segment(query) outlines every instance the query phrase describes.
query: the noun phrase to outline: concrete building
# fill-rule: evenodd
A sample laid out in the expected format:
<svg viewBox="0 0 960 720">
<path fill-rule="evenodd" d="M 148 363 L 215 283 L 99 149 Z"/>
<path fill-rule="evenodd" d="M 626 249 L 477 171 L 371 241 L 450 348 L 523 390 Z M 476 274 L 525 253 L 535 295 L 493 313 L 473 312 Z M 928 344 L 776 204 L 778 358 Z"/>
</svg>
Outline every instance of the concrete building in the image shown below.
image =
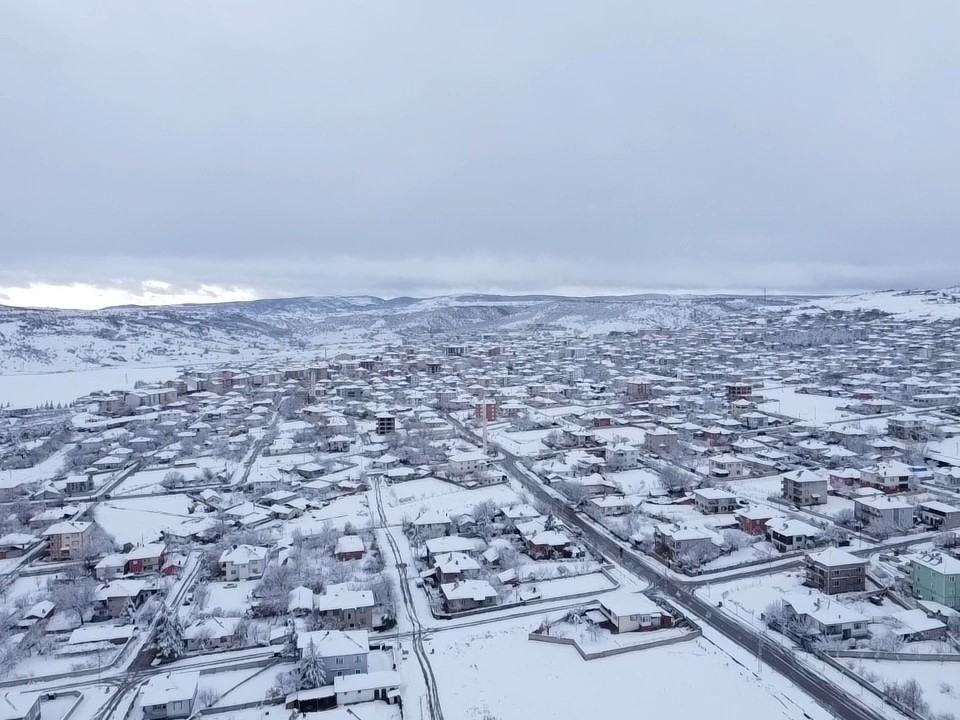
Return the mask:
<svg viewBox="0 0 960 720">
<path fill-rule="evenodd" d="M 311 648 L 323 659 L 327 672 L 327 685 L 334 684 L 335 678 L 351 675 L 368 673 L 369 637 L 366 630 L 343 631 L 328 630 L 326 631 L 301 632 L 297 633 L 297 650 L 300 657 Z"/>
<path fill-rule="evenodd" d="M 229 581 L 238 581 L 252 579 L 261 577 L 265 569 L 268 553 L 267 548 L 247 545 L 239 545 L 225 551 L 221 554 L 220 561 L 221 570 L 225 578 Z"/>
<path fill-rule="evenodd" d="M 0 694 L 0 720 L 39 720 L 41 716 L 40 709 L 41 693 L 28 694 L 14 691 L 5 691 Z"/>
<path fill-rule="evenodd" d="M 811 635 L 832 639 L 843 639 L 861 638 L 869 636 L 868 617 L 840 603 L 832 601 L 826 596 L 820 593 L 795 592 L 784 596 L 783 606 L 788 616 L 797 621 L 804 621 L 808 623 Z"/>
<path fill-rule="evenodd" d="M 900 530 L 912 527 L 913 523 L 914 510 L 913 506 L 902 500 L 881 495 L 854 499 L 854 508 L 855 518 L 864 525 L 876 529 Z"/>
<path fill-rule="evenodd" d="M 865 591 L 867 561 L 841 549 L 833 547 L 806 556 L 805 563 L 806 585 L 813 587 L 828 595 L 850 592 Z"/>
<path fill-rule="evenodd" d="M 600 611 L 604 617 L 614 628 L 617 633 L 653 630 L 672 626 L 672 616 L 648 597 L 639 593 L 615 593 L 600 598 Z"/>
<path fill-rule="evenodd" d="M 916 508 L 917 517 L 921 523 L 935 530 L 951 530 L 960 527 L 960 508 L 938 501 L 919 502 Z"/>
<path fill-rule="evenodd" d="M 702 488 L 693 491 L 695 505 L 699 511 L 705 514 L 719 514 L 735 512 L 738 508 L 736 497 L 733 493 L 715 488 Z"/>
<path fill-rule="evenodd" d="M 828 480 L 816 473 L 806 470 L 799 470 L 782 475 L 781 483 L 781 497 L 799 507 L 827 504 L 827 496 Z"/>
<path fill-rule="evenodd" d="M 935 602 L 952 609 L 960 611 L 960 560 L 941 552 L 929 552 L 910 557 L 911 569 L 911 579 L 914 596 L 919 599 Z"/>
<path fill-rule="evenodd" d="M 43 532 L 43 536 L 48 542 L 47 554 L 50 559 L 58 561 L 76 559 L 82 556 L 92 536 L 93 522 L 71 520 L 59 522 L 52 525 Z"/>
<path fill-rule="evenodd" d="M 189 717 L 193 712 L 197 695 L 200 673 L 194 672 L 167 673 L 152 677 L 144 687 L 141 695 L 140 702 L 145 720 L 169 720 Z"/>
</svg>

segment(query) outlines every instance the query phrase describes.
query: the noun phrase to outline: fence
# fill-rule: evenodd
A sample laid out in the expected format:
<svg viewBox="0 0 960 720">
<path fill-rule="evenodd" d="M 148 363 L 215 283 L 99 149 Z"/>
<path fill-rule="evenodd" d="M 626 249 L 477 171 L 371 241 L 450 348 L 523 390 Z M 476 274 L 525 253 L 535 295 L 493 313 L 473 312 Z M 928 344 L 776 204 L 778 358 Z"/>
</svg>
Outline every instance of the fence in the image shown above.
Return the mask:
<svg viewBox="0 0 960 720">
<path fill-rule="evenodd" d="M 658 640 L 653 640 L 647 643 L 608 649 L 591 653 L 584 650 L 577 641 L 573 639 L 533 633 L 528 634 L 528 639 L 540 642 L 568 645 L 574 647 L 584 660 L 592 660 L 632 652 L 690 641 L 702 635 L 702 630 L 697 627 L 682 635 Z"/>
<path fill-rule="evenodd" d="M 825 653 L 835 658 L 852 658 L 866 660 L 912 661 L 929 662 L 960 662 L 960 654 L 928 653 L 910 653 L 862 650 L 826 650 Z"/>
<path fill-rule="evenodd" d="M 430 603 L 431 614 L 437 619 L 454 619 L 515 608 L 536 605 L 541 603 L 590 597 L 618 589 L 621 584 L 610 572 L 610 565 L 600 566 L 599 572 L 612 583 L 612 587 L 602 590 L 593 590 L 565 595 L 560 597 L 534 599 L 497 605 L 458 612 L 438 611 L 433 602 Z"/>
</svg>

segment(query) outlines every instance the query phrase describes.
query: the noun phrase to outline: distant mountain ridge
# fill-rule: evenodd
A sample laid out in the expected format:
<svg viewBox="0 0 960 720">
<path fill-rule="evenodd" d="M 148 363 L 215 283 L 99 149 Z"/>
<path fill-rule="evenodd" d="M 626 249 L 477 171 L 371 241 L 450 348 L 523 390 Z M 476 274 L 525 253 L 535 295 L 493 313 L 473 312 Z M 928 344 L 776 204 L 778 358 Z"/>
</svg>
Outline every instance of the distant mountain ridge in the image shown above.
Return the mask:
<svg viewBox="0 0 960 720">
<path fill-rule="evenodd" d="M 677 329 L 734 315 L 767 311 L 794 314 L 803 312 L 852 311 L 862 307 L 892 313 L 946 308 L 960 318 L 960 289 L 921 291 L 903 296 L 892 291 L 845 297 L 641 294 L 637 295 L 578 297 L 538 294 L 525 295 L 465 294 L 421 298 L 403 297 L 385 299 L 371 296 L 274 298 L 240 302 L 162 306 L 121 306 L 89 311 L 0 307 L 0 373 L 39 372 L 118 366 L 192 364 L 245 360 L 267 356 L 308 357 L 424 333 L 462 333 L 549 327 L 590 334 L 660 328 Z"/>
</svg>

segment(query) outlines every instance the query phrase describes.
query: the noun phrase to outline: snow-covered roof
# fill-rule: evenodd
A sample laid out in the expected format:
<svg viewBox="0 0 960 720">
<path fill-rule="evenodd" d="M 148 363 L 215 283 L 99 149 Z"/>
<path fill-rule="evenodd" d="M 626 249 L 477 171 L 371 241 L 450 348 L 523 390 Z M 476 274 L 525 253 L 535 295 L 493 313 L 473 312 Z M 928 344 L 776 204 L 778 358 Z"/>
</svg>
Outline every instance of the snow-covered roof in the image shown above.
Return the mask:
<svg viewBox="0 0 960 720">
<path fill-rule="evenodd" d="M 29 712 L 38 699 L 38 694 L 27 694 L 13 691 L 0 693 L 0 720 L 22 720 Z"/>
<path fill-rule="evenodd" d="M 960 575 L 960 560 L 944 553 L 940 552 L 928 552 L 909 556 L 911 562 L 934 571 L 937 573 L 947 575 Z"/>
<path fill-rule="evenodd" d="M 158 558 L 166 552 L 166 545 L 163 543 L 151 543 L 136 547 L 130 550 L 126 555 L 126 560 L 145 560 Z"/>
<path fill-rule="evenodd" d="M 172 702 L 192 701 L 196 694 L 200 674 L 198 670 L 193 672 L 169 673 L 151 678 L 143 688 L 141 694 L 141 706 L 152 706 L 165 705 Z"/>
<path fill-rule="evenodd" d="M 899 624 L 892 630 L 895 634 L 903 636 L 934 630 L 946 629 L 946 625 L 939 620 L 929 617 L 923 609 L 919 609 L 906 610 L 895 614 L 891 617 Z"/>
<path fill-rule="evenodd" d="M 188 640 L 202 638 L 218 639 L 232 637 L 236 634 L 241 618 L 237 617 L 210 617 L 203 619 L 199 619 L 183 630 L 183 638 Z"/>
<path fill-rule="evenodd" d="M 297 648 L 301 651 L 306 650 L 312 642 L 317 653 L 322 657 L 332 657 L 346 655 L 364 654 L 369 652 L 369 637 L 367 631 L 363 630 L 351 631 L 340 631 L 331 630 L 327 631 L 300 632 L 297 635 Z"/>
<path fill-rule="evenodd" d="M 838 602 L 832 600 L 827 596 L 819 592 L 808 592 L 799 591 L 784 595 L 783 601 L 791 607 L 799 615 L 809 616 L 821 625 L 828 626 L 861 622 L 867 622 L 866 616 Z"/>
<path fill-rule="evenodd" d="M 268 549 L 263 547 L 247 545 L 239 545 L 223 552 L 220 557 L 220 562 L 223 563 L 243 564 L 258 560 L 265 560 L 268 553 Z"/>
<path fill-rule="evenodd" d="M 619 617 L 635 615 L 667 614 L 659 605 L 645 595 L 638 593 L 614 593 L 600 598 L 600 605 L 607 609 L 610 614 Z"/>
<path fill-rule="evenodd" d="M 467 600 L 482 601 L 491 598 L 497 597 L 497 593 L 490 583 L 484 580 L 463 580 L 455 583 L 447 583 L 441 584 L 441 590 L 444 596 L 447 600 Z"/>
<path fill-rule="evenodd" d="M 342 535 L 337 541 L 335 549 L 335 553 L 342 554 L 360 552 L 364 552 L 364 546 L 363 539 L 357 535 Z"/>
<path fill-rule="evenodd" d="M 866 565 L 869 561 L 856 556 L 848 552 L 837 547 L 831 547 L 820 551 L 808 554 L 807 559 L 818 564 L 828 567 L 838 567 L 850 565 Z"/>
<path fill-rule="evenodd" d="M 44 531 L 43 536 L 45 537 L 68 534 L 81 533 L 85 532 L 92 526 L 92 522 L 82 521 L 63 521 L 52 525 Z"/>
<path fill-rule="evenodd" d="M 321 612 L 333 610 L 365 608 L 375 606 L 373 594 L 370 590 L 346 590 L 333 593 L 329 592 L 314 596 L 313 601 L 314 608 Z"/>
<path fill-rule="evenodd" d="M 728 491 L 716 488 L 701 488 L 694 491 L 694 495 L 707 500 L 730 500 L 736 498 L 735 494 Z"/>
<path fill-rule="evenodd" d="M 391 670 L 338 676 L 334 678 L 334 688 L 337 693 L 354 692 L 384 688 L 399 688 L 401 684 L 401 677 L 399 672 Z"/>
<path fill-rule="evenodd" d="M 443 574 L 452 574 L 479 570 L 479 564 L 469 556 L 461 552 L 449 552 L 436 555 L 434 560 L 435 567 L 439 568 Z"/>
</svg>

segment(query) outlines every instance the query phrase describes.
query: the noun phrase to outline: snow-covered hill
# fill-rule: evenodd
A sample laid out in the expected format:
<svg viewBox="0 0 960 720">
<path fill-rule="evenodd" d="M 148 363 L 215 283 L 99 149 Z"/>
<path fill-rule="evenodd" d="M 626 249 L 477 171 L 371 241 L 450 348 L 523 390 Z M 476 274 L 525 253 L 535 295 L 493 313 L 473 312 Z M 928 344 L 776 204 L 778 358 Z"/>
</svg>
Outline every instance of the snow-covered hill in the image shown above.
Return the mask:
<svg viewBox="0 0 960 720">
<path fill-rule="evenodd" d="M 950 321 L 960 319 L 960 286 L 935 290 L 908 290 L 902 291 L 890 290 L 818 299 L 815 303 L 802 303 L 793 311 L 796 313 L 825 311 L 830 312 L 868 312 L 873 311 L 895 316 L 904 320 L 937 321 Z"/>
<path fill-rule="evenodd" d="M 35 372 L 103 367 L 209 363 L 272 356 L 306 356 L 363 346 L 372 340 L 387 341 L 421 333 L 486 331 L 538 327 L 563 328 L 586 334 L 654 328 L 679 328 L 746 311 L 756 312 L 762 302 L 758 297 L 645 295 L 612 297 L 576 298 L 556 296 L 455 295 L 423 299 L 358 297 L 311 297 L 217 304 L 156 307 L 118 307 L 95 311 L 23 309 L 0 306 L 0 373 Z M 779 297 L 767 303 L 792 306 L 797 300 Z"/>
</svg>

